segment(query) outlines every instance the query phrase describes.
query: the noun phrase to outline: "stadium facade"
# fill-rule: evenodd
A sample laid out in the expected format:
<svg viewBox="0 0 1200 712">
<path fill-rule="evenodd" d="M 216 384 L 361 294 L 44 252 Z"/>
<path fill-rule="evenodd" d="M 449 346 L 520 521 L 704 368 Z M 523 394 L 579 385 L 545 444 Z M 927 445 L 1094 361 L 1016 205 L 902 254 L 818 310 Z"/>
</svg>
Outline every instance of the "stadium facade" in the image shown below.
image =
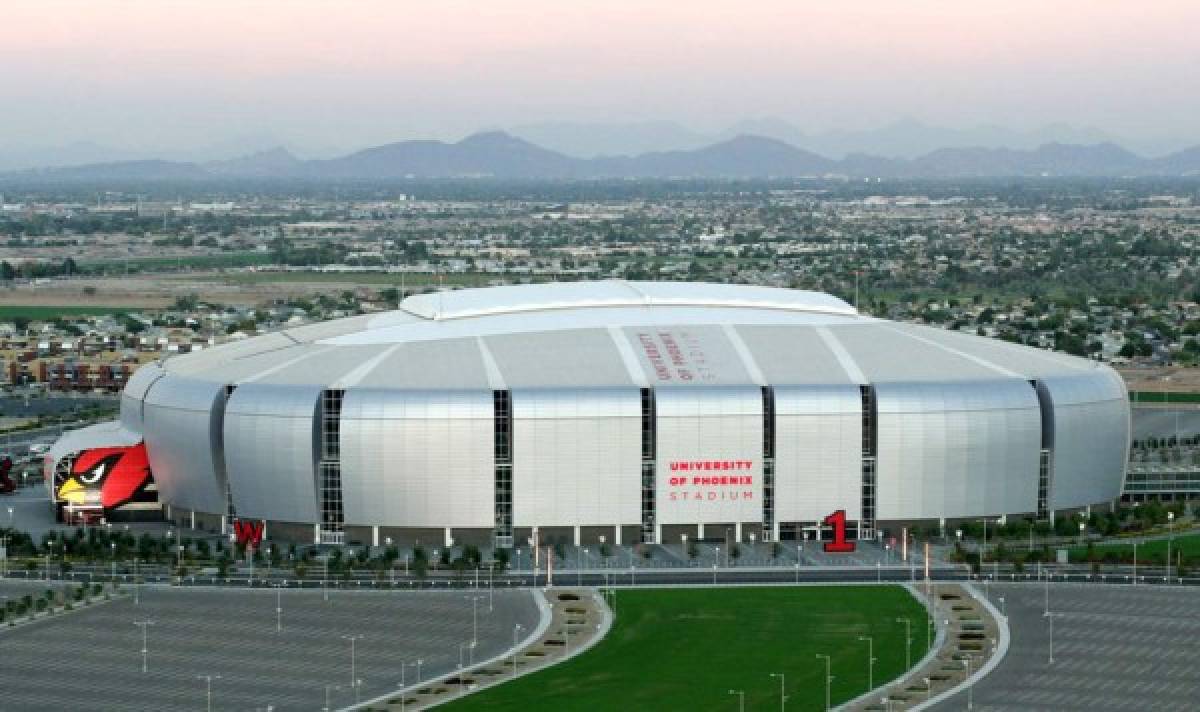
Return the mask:
<svg viewBox="0 0 1200 712">
<path fill-rule="evenodd" d="M 681 536 L 790 539 L 842 511 L 853 536 L 873 537 L 888 523 L 1052 513 L 1118 499 L 1131 440 L 1126 387 L 1113 369 L 1092 361 L 966 334 L 866 317 L 839 299 L 821 293 L 730 285 L 607 281 L 484 288 L 411 296 L 397 310 L 289 329 L 146 365 L 133 375 L 122 396 L 120 421 L 70 433 L 57 443 L 47 461 L 57 498 L 69 480 L 81 503 L 79 462 L 89 462 L 91 484 L 100 483 L 93 448 L 128 449 L 135 463 L 142 447 L 161 502 L 172 519 L 226 531 L 234 520 L 264 522 L 272 537 L 324 543 L 447 542 L 510 545 L 536 535 L 583 543 L 679 542 Z"/>
</svg>

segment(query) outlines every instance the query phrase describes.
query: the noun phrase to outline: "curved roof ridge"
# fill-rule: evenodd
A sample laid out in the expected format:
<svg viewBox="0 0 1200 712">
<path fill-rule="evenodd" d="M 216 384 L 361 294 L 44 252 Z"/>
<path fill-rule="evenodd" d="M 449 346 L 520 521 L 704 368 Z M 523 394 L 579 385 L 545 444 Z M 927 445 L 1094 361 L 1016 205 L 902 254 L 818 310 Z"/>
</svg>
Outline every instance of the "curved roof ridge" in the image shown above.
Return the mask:
<svg viewBox="0 0 1200 712">
<path fill-rule="evenodd" d="M 635 282 L 623 280 L 530 284 L 434 292 L 407 297 L 400 305 L 399 310 L 422 319 L 439 321 L 532 312 L 609 307 L 735 307 L 858 316 L 857 310 L 842 300 L 825 293 L 781 288 L 715 283 L 675 282 Z"/>
</svg>

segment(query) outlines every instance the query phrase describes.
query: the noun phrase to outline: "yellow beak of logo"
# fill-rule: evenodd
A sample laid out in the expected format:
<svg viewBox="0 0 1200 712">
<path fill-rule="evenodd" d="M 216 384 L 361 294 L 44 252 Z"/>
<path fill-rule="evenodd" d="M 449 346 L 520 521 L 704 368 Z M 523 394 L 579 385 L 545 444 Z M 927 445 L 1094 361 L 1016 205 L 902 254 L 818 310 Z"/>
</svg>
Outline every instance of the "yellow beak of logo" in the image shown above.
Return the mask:
<svg viewBox="0 0 1200 712">
<path fill-rule="evenodd" d="M 87 491 L 76 479 L 72 478 L 64 482 L 59 488 L 57 494 L 58 499 L 67 503 L 77 505 L 84 504 Z"/>
</svg>

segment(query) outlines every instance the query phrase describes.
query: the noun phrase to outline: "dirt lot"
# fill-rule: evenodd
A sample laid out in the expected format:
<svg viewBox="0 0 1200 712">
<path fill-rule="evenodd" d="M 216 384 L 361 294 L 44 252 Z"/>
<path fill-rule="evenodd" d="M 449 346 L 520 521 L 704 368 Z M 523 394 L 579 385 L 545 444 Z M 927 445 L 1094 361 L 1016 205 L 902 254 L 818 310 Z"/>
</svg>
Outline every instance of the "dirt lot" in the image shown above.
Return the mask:
<svg viewBox="0 0 1200 712">
<path fill-rule="evenodd" d="M 150 309 L 168 307 L 179 296 L 200 295 L 205 299 L 225 304 L 255 306 L 286 298 L 338 292 L 358 286 L 350 275 L 345 282 L 327 282 L 246 283 L 222 277 L 212 273 L 197 273 L 188 275 L 148 275 L 117 278 L 87 278 L 67 280 L 49 280 L 36 283 L 25 283 L 0 290 L 0 305 L 41 306 L 95 306 Z"/>
<path fill-rule="evenodd" d="M 1173 367 L 1143 368 L 1128 368 L 1118 369 L 1130 391 L 1147 392 L 1200 393 L 1200 368 Z"/>
</svg>

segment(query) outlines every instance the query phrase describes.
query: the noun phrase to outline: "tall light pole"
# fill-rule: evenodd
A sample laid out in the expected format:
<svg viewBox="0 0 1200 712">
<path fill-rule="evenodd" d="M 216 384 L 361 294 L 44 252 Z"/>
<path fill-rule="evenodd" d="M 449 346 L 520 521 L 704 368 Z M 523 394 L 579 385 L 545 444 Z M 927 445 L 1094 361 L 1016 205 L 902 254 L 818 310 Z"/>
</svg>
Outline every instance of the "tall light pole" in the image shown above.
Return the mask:
<svg viewBox="0 0 1200 712">
<path fill-rule="evenodd" d="M 868 642 L 868 691 L 873 689 L 873 667 L 875 662 L 875 658 L 873 654 L 873 636 L 859 636 L 857 640 Z"/>
<path fill-rule="evenodd" d="M 355 691 L 356 703 L 358 698 L 358 689 L 356 673 L 356 641 L 363 638 L 363 635 L 359 634 L 355 635 L 343 635 L 342 638 L 350 641 L 351 684 Z"/>
<path fill-rule="evenodd" d="M 329 684 L 325 684 L 325 705 L 322 712 L 331 712 L 331 690 L 340 690 L 341 686 Z"/>
<path fill-rule="evenodd" d="M 472 635 L 471 642 L 473 646 L 477 643 L 477 621 L 478 603 L 482 598 L 482 596 L 466 596 L 463 598 L 470 600 L 472 604 Z"/>
<path fill-rule="evenodd" d="M 277 624 L 276 629 L 277 633 L 282 631 L 282 615 L 281 594 L 283 583 L 279 583 L 275 585 L 277 593 L 276 618 L 276 622 Z"/>
<path fill-rule="evenodd" d="M 971 682 L 971 669 L 970 671 L 971 661 L 968 655 L 963 661 L 966 672 L 966 676 L 964 681 L 967 685 L 968 700 L 967 707 L 968 710 L 973 709 L 973 685 Z"/>
<path fill-rule="evenodd" d="M 735 695 L 739 697 L 739 712 L 745 712 L 745 692 L 741 690 L 731 690 L 727 691 L 729 695 Z"/>
<path fill-rule="evenodd" d="M 1166 571 L 1166 583 L 1170 584 L 1170 576 L 1171 552 L 1173 540 L 1173 526 L 1174 512 L 1167 512 L 1168 524 L 1168 533 L 1169 535 L 1167 548 Z"/>
<path fill-rule="evenodd" d="M 780 706 L 781 712 L 784 712 L 786 705 L 787 695 L 786 697 L 785 677 L 785 673 L 770 673 L 770 677 L 774 678 L 778 676 L 780 683 Z"/>
<path fill-rule="evenodd" d="M 833 678 L 831 674 L 831 657 L 828 655 L 819 653 L 815 655 L 819 659 L 824 659 L 825 663 L 825 708 L 826 712 L 829 712 L 830 708 L 830 692 L 831 682 Z"/>
<path fill-rule="evenodd" d="M 140 626 L 142 633 L 142 646 L 141 650 L 142 660 L 142 672 L 146 674 L 148 667 L 148 635 L 147 630 L 148 626 L 153 625 L 155 621 L 149 620 L 135 621 L 133 625 Z"/>
<path fill-rule="evenodd" d="M 1048 612 L 1043 616 L 1048 619 L 1049 627 L 1049 653 L 1048 664 L 1054 664 L 1054 641 L 1053 637 L 1054 625 L 1054 619 L 1063 615 L 1062 613 L 1054 613 Z"/>
<path fill-rule="evenodd" d="M 211 712 L 212 708 L 212 681 L 214 680 L 221 679 L 221 675 L 213 675 L 196 675 L 196 679 L 202 679 L 206 681 L 206 708 L 207 712 Z"/>
<path fill-rule="evenodd" d="M 905 670 L 911 668 L 911 645 L 912 641 L 911 628 L 911 620 L 906 617 L 901 617 L 896 619 L 896 622 L 901 622 L 905 624 L 906 636 L 905 635 L 906 647 L 906 661 Z"/>
<path fill-rule="evenodd" d="M 519 623 L 514 625 L 513 638 L 514 642 L 513 644 L 512 667 L 514 678 L 517 670 L 517 653 L 518 635 L 522 627 Z"/>
</svg>

